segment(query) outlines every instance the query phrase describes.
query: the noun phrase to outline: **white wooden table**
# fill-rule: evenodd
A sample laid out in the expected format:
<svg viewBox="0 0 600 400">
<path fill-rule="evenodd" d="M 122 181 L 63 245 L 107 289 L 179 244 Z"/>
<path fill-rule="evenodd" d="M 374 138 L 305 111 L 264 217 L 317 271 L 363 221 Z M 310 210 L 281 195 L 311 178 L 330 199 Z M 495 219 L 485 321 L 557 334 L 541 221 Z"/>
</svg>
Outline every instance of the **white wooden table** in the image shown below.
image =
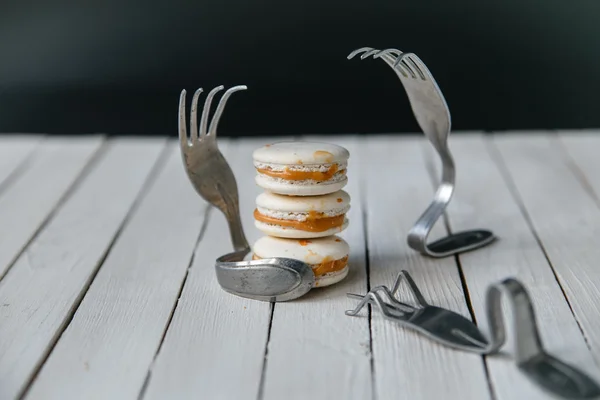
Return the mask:
<svg viewBox="0 0 600 400">
<path fill-rule="evenodd" d="M 368 285 L 391 284 L 400 269 L 408 269 L 431 303 L 448 307 L 476 320 L 487 332 L 483 298 L 488 284 L 513 275 L 524 283 L 531 294 L 547 350 L 600 379 L 600 244 L 600 158 L 600 132 L 526 132 L 487 136 L 474 133 L 452 135 L 450 144 L 458 166 L 458 187 L 448 212 L 448 229 L 489 228 L 500 237 L 496 244 L 455 258 L 427 259 L 411 250 L 406 243 L 407 232 L 431 199 L 439 165 L 427 142 L 419 136 L 320 137 L 347 147 L 351 153 L 348 191 L 352 198 L 349 229 L 342 234 L 351 245 L 351 272 L 345 281 L 329 288 L 317 289 L 297 301 L 273 305 L 231 296 L 218 287 L 213 267 L 214 259 L 231 248 L 224 216 L 209 209 L 192 188 L 185 175 L 175 139 L 86 137 L 82 138 L 0 137 L 0 399 L 233 399 L 237 400 L 400 399 L 550 399 L 519 372 L 508 355 L 483 357 L 446 348 L 382 319 L 378 313 L 351 318 L 343 313 L 357 304 L 345 296 L 346 292 L 366 293 Z M 250 240 L 260 237 L 252 222 L 254 199 L 259 190 L 253 182 L 252 150 L 273 139 L 220 140 L 220 147 L 237 175 L 244 223 Z M 444 223 L 439 223 L 433 236 L 446 235 Z M 504 352 L 512 353 L 512 334 Z"/>
</svg>

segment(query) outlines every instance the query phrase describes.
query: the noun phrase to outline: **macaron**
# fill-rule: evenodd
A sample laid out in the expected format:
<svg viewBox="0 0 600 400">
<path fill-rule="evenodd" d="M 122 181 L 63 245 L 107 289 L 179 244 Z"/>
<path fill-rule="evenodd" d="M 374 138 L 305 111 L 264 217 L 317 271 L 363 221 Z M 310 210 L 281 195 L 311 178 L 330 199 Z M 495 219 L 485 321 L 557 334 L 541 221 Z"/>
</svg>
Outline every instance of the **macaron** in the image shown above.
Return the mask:
<svg viewBox="0 0 600 400">
<path fill-rule="evenodd" d="M 262 259 L 276 257 L 281 257 L 295 259 L 302 261 L 310 265 L 315 275 L 315 287 L 325 287 L 336 283 L 342 280 L 347 276 L 348 272 L 349 245 L 345 240 L 337 236 L 333 235 L 328 237 L 312 239 L 293 239 L 268 236 L 263 237 L 256 241 L 253 247 L 253 259 Z"/>
<path fill-rule="evenodd" d="M 256 199 L 256 208 L 254 212 L 255 226 L 264 233 L 268 235 L 286 238 L 313 238 L 329 236 L 343 231 L 349 224 L 346 214 L 350 208 L 350 196 L 345 191 L 341 190 L 336 192 L 320 196 L 288 196 L 267 192 L 261 193 Z"/>
<path fill-rule="evenodd" d="M 278 194 L 300 196 L 322 195 L 335 192 L 343 188 L 347 183 L 346 171 L 349 152 L 344 148 L 334 144 L 315 142 L 279 142 L 256 149 L 253 153 L 254 166 L 258 172 L 255 179 L 257 185 L 267 190 Z"/>
</svg>

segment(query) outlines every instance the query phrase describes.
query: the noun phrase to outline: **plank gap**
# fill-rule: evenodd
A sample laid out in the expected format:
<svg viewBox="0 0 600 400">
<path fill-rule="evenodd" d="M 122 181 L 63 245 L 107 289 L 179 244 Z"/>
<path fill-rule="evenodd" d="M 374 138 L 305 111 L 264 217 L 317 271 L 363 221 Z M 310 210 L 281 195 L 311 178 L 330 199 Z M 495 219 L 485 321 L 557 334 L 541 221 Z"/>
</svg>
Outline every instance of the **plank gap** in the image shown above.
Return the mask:
<svg viewBox="0 0 600 400">
<path fill-rule="evenodd" d="M 365 255 L 365 267 L 367 292 L 371 291 L 371 282 L 370 275 L 371 271 L 370 264 L 369 244 L 368 221 L 368 209 L 366 191 L 361 190 L 359 195 L 360 197 L 361 211 L 363 222 L 363 232 Z M 378 398 L 377 396 L 375 380 L 375 365 L 373 353 L 373 339 L 372 308 L 372 304 L 367 304 L 367 314 L 369 337 L 369 359 L 371 375 L 371 387 L 372 399 L 375 400 Z M 366 187 L 363 182 L 364 178 L 361 173 L 359 176 L 359 187 L 363 188 Z"/>
<path fill-rule="evenodd" d="M 465 301 L 471 317 L 474 323 L 477 324 L 477 320 L 475 314 L 472 304 L 471 299 L 463 269 L 461 264 L 459 255 L 455 253 L 454 258 L 460 279 Z M 431 152 L 427 151 L 428 142 L 422 146 L 426 169 L 428 172 L 433 189 L 436 190 L 438 183 L 434 162 L 431 156 Z M 447 212 L 445 211 L 442 216 L 442 221 L 448 235 L 452 235 L 452 230 L 449 218 Z"/>
<path fill-rule="evenodd" d="M 0 195 L 9 188 L 12 184 L 18 180 L 21 176 L 28 168 L 30 166 L 35 155 L 39 150 L 41 146 L 40 145 L 42 141 L 40 139 L 34 146 L 16 166 L 2 182 L 0 182 Z"/>
<path fill-rule="evenodd" d="M 478 324 L 477 319 L 468 287 L 466 277 L 461 262 L 459 254 L 455 254 L 453 257 L 455 261 L 465 301 L 468 310 L 472 320 L 477 326 Z M 434 161 L 432 157 L 432 151 L 428 151 L 428 142 L 422 146 L 423 156 L 425 160 L 425 165 L 432 185 L 434 190 L 437 190 L 438 181 Z M 491 378 L 486 356 L 482 354 L 481 359 L 490 394 L 492 400 L 496 400 L 496 396 Z M 451 235 L 453 231 L 451 225 L 448 213 L 445 211 L 442 216 L 442 221 L 448 235 Z"/>
<path fill-rule="evenodd" d="M 157 173 L 164 165 L 168 157 L 168 146 L 165 145 L 159 156 L 151 169 L 134 201 L 110 242 L 87 281 L 68 312 L 65 319 L 53 338 L 51 339 L 47 348 L 40 359 L 38 365 L 36 365 L 30 378 L 26 383 L 22 392 L 18 394 L 16 398 L 20 400 L 24 399 L 27 395 L 33 384 L 50 355 L 60 340 L 63 334 L 71 323 L 77 310 L 85 297 L 94 280 L 126 225 L 157 177 Z M 97 163 L 100 159 L 98 153 L 104 154 L 108 148 L 105 142 L 84 169 L 85 173 L 80 174 L 74 185 L 69 188 L 68 192 L 74 191 L 77 185 L 83 182 L 82 176 L 87 176 L 92 170 L 91 165 Z M 52 211 L 51 216 L 58 210 L 58 207 Z M 65 201 L 62 197 L 59 203 Z M 45 225 L 49 219 L 42 224 Z"/>
<path fill-rule="evenodd" d="M 264 395 L 264 390 L 265 384 L 268 359 L 269 345 L 271 337 L 271 333 L 275 308 L 276 302 L 271 302 L 271 303 L 267 335 L 265 346 L 261 376 L 257 396 L 257 400 L 262 400 Z"/>
<path fill-rule="evenodd" d="M 492 141 L 493 135 L 489 138 L 486 138 L 485 143 L 491 158 L 496 164 L 513 198 L 526 222 L 526 223 L 540 248 L 550 268 L 559 288 L 580 331 L 588 349 L 592 352 L 591 344 L 580 322 L 575 313 L 571 302 L 567 295 L 565 290 L 561 283 L 557 272 L 541 239 L 534 226 L 533 221 L 525 206 L 525 204 L 520 194 L 516 185 L 512 179 L 508 168 L 500 151 Z M 597 364 L 596 358 L 593 357 L 595 363 Z"/>
<path fill-rule="evenodd" d="M 72 183 L 64 192 L 49 213 L 44 217 L 42 221 L 22 247 L 8 264 L 3 274 L 0 273 L 0 282 L 6 277 L 12 268 L 25 251 L 30 245 L 46 227 L 49 224 L 65 202 L 77 189 L 85 180 L 104 154 L 105 154 L 108 148 L 107 142 L 103 140 L 103 142 L 86 163 Z M 24 167 L 21 173 L 27 169 Z"/>
</svg>

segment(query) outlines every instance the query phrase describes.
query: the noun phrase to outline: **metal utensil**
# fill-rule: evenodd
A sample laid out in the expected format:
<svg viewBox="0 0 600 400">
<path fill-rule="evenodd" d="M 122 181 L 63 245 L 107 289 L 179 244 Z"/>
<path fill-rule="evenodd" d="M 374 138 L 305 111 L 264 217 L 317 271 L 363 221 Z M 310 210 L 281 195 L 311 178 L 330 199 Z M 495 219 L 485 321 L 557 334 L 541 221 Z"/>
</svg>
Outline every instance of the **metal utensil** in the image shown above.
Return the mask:
<svg viewBox="0 0 600 400">
<path fill-rule="evenodd" d="M 431 73 L 422 61 L 413 53 L 403 53 L 396 49 L 390 49 L 380 50 L 369 47 L 364 47 L 351 52 L 347 58 L 351 59 L 362 52 L 361 60 L 371 56 L 375 58 L 381 58 L 393 69 L 403 85 L 410 101 L 413 113 L 419 125 L 441 159 L 442 167 L 442 175 L 441 182 L 435 193 L 433 201 L 417 221 L 408 234 L 408 243 L 411 248 L 426 255 L 434 257 L 444 257 L 480 248 L 494 241 L 495 237 L 491 231 L 480 229 L 457 232 L 428 244 L 427 239 L 434 225 L 443 214 L 454 192 L 456 171 L 453 159 L 447 143 L 451 128 L 451 119 L 449 109 L 441 91 Z"/>
<path fill-rule="evenodd" d="M 486 338 L 472 321 L 455 312 L 428 304 L 410 275 L 407 271 L 403 270 L 398 276 L 391 291 L 385 286 L 378 286 L 370 290 L 366 295 L 348 294 L 350 298 L 363 299 L 354 310 L 346 311 L 346 315 L 355 316 L 367 304 L 376 305 L 382 313 L 385 318 L 418 332 L 433 340 L 450 347 L 462 350 L 480 353 L 489 346 Z M 408 288 L 419 306 L 415 307 L 399 301 L 396 297 L 403 279 L 408 283 Z M 383 295 L 387 301 L 382 300 Z"/>
<path fill-rule="evenodd" d="M 377 286 L 364 295 L 348 294 L 350 298 L 362 299 L 354 310 L 346 311 L 346 315 L 354 316 L 367 304 L 376 305 L 385 318 L 416 331 L 446 346 L 485 355 L 492 355 L 498 352 L 505 343 L 506 334 L 501 301 L 502 294 L 506 295 L 512 308 L 514 336 L 516 344 L 514 358 L 518 368 L 535 383 L 551 393 L 570 399 L 588 399 L 600 396 L 600 386 L 583 372 L 549 354 L 544 350 L 539 333 L 532 303 L 529 295 L 522 284 L 514 278 L 509 278 L 490 286 L 486 294 L 486 312 L 491 338 L 489 342 L 473 322 L 452 311 L 428 305 L 408 272 L 403 270 L 399 275 L 391 292 L 386 286 Z M 408 283 L 410 290 L 420 307 L 416 308 L 400 301 L 396 298 L 403 276 Z"/>
<path fill-rule="evenodd" d="M 529 294 L 521 283 L 513 278 L 508 278 L 499 283 L 489 286 L 486 295 L 486 311 L 491 337 L 491 342 L 483 354 L 492 354 L 498 351 L 504 343 L 506 337 L 502 311 L 501 298 L 503 293 L 507 296 L 512 308 L 515 343 L 515 361 L 519 369 L 534 382 L 551 393 L 570 399 L 588 399 L 600 396 L 600 386 L 585 373 L 547 353 L 543 346 L 538 329 L 534 309 Z"/>
<path fill-rule="evenodd" d="M 207 95 L 199 127 L 197 121 L 197 105 L 202 89 L 196 91 L 192 99 L 190 121 L 190 137 L 187 133 L 185 100 L 187 91 L 182 91 L 180 97 L 178 122 L 181 153 L 187 175 L 198 194 L 209 203 L 221 210 L 227 220 L 234 251 L 218 258 L 215 264 L 217 279 L 223 289 L 238 296 L 265 301 L 285 301 L 297 298 L 305 294 L 314 286 L 315 278 L 311 267 L 307 264 L 296 260 L 284 258 L 275 258 L 256 260 L 244 260 L 251 250 L 243 230 L 240 216 L 238 190 L 234 174 L 226 160 L 219 150 L 216 139 L 217 127 L 228 99 L 234 92 L 247 89 L 244 85 L 229 88 L 221 98 L 212 120 L 208 126 L 210 106 L 215 95 L 225 87 L 217 86 Z"/>
</svg>

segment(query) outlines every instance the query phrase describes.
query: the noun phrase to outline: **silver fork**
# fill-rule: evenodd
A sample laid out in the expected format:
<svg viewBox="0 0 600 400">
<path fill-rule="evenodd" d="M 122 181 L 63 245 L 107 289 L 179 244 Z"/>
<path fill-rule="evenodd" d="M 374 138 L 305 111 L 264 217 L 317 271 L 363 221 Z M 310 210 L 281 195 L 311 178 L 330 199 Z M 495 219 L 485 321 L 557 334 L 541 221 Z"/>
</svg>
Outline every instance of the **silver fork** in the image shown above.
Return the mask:
<svg viewBox="0 0 600 400">
<path fill-rule="evenodd" d="M 218 147 L 216 139 L 217 127 L 228 99 L 234 92 L 247 89 L 244 85 L 231 87 L 223 94 L 210 124 L 208 122 L 211 103 L 215 95 L 225 87 L 217 86 L 207 95 L 199 126 L 197 121 L 198 99 L 203 90 L 198 88 L 192 99 L 190 118 L 190 135 L 187 134 L 185 101 L 186 91 L 182 91 L 180 97 L 178 122 L 181 153 L 187 175 L 198 194 L 209 203 L 221 210 L 228 222 L 234 252 L 223 255 L 216 260 L 215 267 L 218 282 L 224 290 L 238 296 L 266 301 L 284 301 L 297 298 L 305 294 L 314 286 L 315 278 L 311 266 L 298 260 L 283 258 L 276 258 L 246 261 L 245 258 L 251 250 L 243 230 L 240 215 L 238 190 L 234 174 Z"/>
<path fill-rule="evenodd" d="M 385 286 L 378 286 L 373 288 L 365 295 L 348 293 L 348 297 L 362 300 L 355 309 L 346 311 L 346 315 L 353 316 L 357 315 L 364 306 L 368 304 L 376 305 L 386 319 L 398 323 L 402 326 L 412 329 L 435 341 L 450 347 L 462 350 L 474 352 L 479 354 L 489 346 L 488 341 L 472 321 L 453 311 L 428 304 L 409 273 L 403 270 L 398 276 L 391 291 Z M 413 306 L 399 301 L 396 296 L 400 288 L 402 277 L 407 282 L 409 290 L 415 299 L 418 306 Z"/>
<path fill-rule="evenodd" d="M 213 98 L 219 91 L 224 90 L 223 86 L 216 87 L 207 95 L 199 128 L 197 120 L 198 99 L 204 89 L 197 89 L 192 98 L 190 121 L 190 138 L 187 134 L 185 101 L 186 97 L 186 90 L 181 91 L 179 110 L 179 134 L 182 157 L 187 174 L 194 187 L 201 197 L 224 213 L 228 223 L 233 246 L 236 251 L 250 251 L 250 247 L 244 233 L 240 217 L 238 193 L 235 177 L 229 165 L 218 148 L 216 137 L 218 124 L 228 99 L 234 92 L 248 89 L 243 85 L 229 88 L 221 98 L 209 127 L 208 124 L 208 116 Z"/>
<path fill-rule="evenodd" d="M 600 397 L 600 387 L 592 378 L 582 371 L 548 353 L 544 348 L 539 333 L 532 301 L 525 287 L 517 279 L 509 278 L 489 286 L 486 293 L 486 313 L 490 334 L 489 342 L 472 321 L 455 312 L 428 304 L 407 271 L 401 271 L 391 291 L 385 286 L 378 286 L 370 290 L 366 295 L 348 294 L 349 297 L 361 300 L 355 309 L 346 311 L 346 315 L 355 316 L 368 304 L 377 306 L 385 318 L 418 332 L 446 346 L 483 355 L 492 355 L 497 353 L 506 342 L 506 331 L 502 309 L 502 295 L 506 295 L 512 310 L 515 347 L 514 359 L 517 366 L 527 377 L 547 391 L 569 399 L 590 399 Z M 396 296 L 399 290 L 402 276 L 406 279 L 409 289 L 419 306 L 414 307 L 398 300 Z"/>
<path fill-rule="evenodd" d="M 408 96 L 414 116 L 425 135 L 438 153 L 442 163 L 442 179 L 432 202 L 410 230 L 407 241 L 410 247 L 426 255 L 434 257 L 444 257 L 480 248 L 492 242 L 495 238 L 492 232 L 480 229 L 457 232 L 427 245 L 427 239 L 434 225 L 443 214 L 452 197 L 454 191 L 456 174 L 454 162 L 447 142 L 451 127 L 451 119 L 449 109 L 441 91 L 431 73 L 422 61 L 413 53 L 403 53 L 396 49 L 390 49 L 380 50 L 369 47 L 365 47 L 356 50 L 349 54 L 347 58 L 351 59 L 362 52 L 361 60 L 370 57 L 383 59 L 395 72 L 403 85 Z"/>
</svg>

